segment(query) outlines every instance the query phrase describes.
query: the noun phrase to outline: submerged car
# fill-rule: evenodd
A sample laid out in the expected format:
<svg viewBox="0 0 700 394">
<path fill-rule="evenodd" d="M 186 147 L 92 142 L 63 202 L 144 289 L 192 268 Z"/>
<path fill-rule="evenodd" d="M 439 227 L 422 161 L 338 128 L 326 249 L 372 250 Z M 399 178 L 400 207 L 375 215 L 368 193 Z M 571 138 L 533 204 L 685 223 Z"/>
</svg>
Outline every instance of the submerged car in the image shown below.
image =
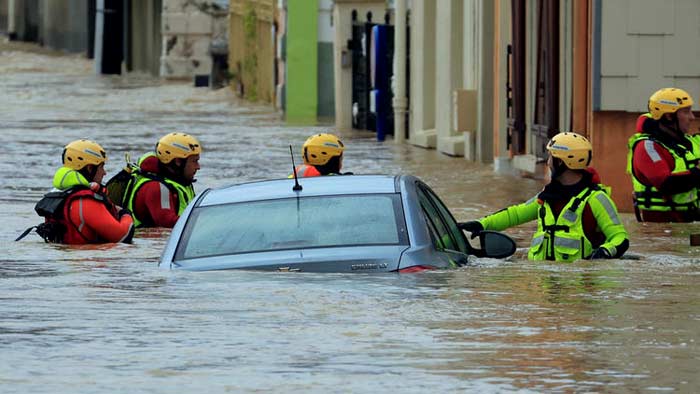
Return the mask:
<svg viewBox="0 0 700 394">
<path fill-rule="evenodd" d="M 515 253 L 515 243 L 509 236 L 486 230 L 479 235 L 480 249 L 472 247 L 464 233 L 447 208 L 429 186 L 413 176 L 353 175 L 303 178 L 297 184 L 293 178 L 245 183 L 222 188 L 205 190 L 187 207 L 172 232 L 161 257 L 160 266 L 166 268 L 192 270 L 213 270 L 246 269 L 280 271 L 326 272 L 414 272 L 429 269 L 457 267 L 467 264 L 469 255 L 502 258 Z"/>
</svg>

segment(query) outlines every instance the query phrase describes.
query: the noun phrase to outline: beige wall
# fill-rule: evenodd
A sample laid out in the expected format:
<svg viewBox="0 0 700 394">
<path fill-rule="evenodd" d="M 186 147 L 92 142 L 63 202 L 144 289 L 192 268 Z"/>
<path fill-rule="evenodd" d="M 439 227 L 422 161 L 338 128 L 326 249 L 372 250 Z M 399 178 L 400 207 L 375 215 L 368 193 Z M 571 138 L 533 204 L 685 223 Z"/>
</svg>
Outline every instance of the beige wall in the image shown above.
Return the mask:
<svg viewBox="0 0 700 394">
<path fill-rule="evenodd" d="M 410 128 L 410 143 L 427 148 L 435 148 L 448 155 L 465 157 L 469 159 L 490 162 L 493 156 L 493 97 L 492 62 L 485 61 L 493 58 L 493 41 L 486 41 L 486 46 L 481 38 L 492 40 L 493 34 L 492 0 L 446 0 L 438 2 L 412 2 L 411 23 Z M 478 125 L 470 130 L 461 130 L 464 124 Z M 468 116 L 468 121 L 458 122 Z M 472 97 L 467 100 L 459 100 L 466 97 Z"/>
<path fill-rule="evenodd" d="M 636 112 L 646 111 L 646 102 L 651 93 L 663 87 L 675 86 L 683 88 L 697 98 L 700 93 L 700 52 L 697 46 L 700 41 L 700 2 L 696 0 L 617 0 L 613 1 L 602 1 L 601 20 L 601 33 L 602 37 L 600 59 L 600 110 L 618 110 Z"/>
<path fill-rule="evenodd" d="M 463 62 L 462 52 L 463 46 L 462 12 L 463 8 L 463 0 L 444 0 L 437 5 L 436 20 L 436 71 L 436 117 L 437 149 L 444 153 L 457 156 L 464 156 L 463 138 L 462 144 L 457 146 L 453 140 L 456 133 L 453 129 L 453 92 L 463 86 L 462 76 L 463 72 L 462 68 Z"/>
<path fill-rule="evenodd" d="M 410 43 L 410 75 L 409 79 L 410 89 L 409 112 L 409 140 L 412 144 L 428 148 L 436 148 L 437 140 L 435 132 L 436 65 L 436 6 L 435 2 L 414 1 L 411 8 Z"/>
</svg>

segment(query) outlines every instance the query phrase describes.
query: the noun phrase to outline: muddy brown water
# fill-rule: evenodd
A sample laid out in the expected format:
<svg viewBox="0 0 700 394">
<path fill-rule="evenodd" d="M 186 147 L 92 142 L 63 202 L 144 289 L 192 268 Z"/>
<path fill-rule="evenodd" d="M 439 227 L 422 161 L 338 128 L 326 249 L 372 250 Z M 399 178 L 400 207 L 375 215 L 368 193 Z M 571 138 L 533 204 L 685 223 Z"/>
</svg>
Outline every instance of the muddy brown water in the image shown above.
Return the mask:
<svg viewBox="0 0 700 394">
<path fill-rule="evenodd" d="M 184 83 L 164 83 L 146 76 L 100 77 L 93 75 L 91 63 L 82 57 L 48 53 L 25 46 L 1 44 L 0 49 L 0 126 L 2 133 L 0 236 L 0 389 L 1 393 L 60 392 L 266 392 L 604 392 L 615 393 L 698 392 L 700 357 L 699 251 L 688 243 L 689 234 L 700 233 L 700 225 L 638 225 L 631 215 L 622 215 L 632 236 L 631 259 L 563 264 L 530 263 L 523 258 L 534 224 L 509 230 L 521 248 L 510 260 L 475 259 L 473 267 L 414 275 L 330 275 L 244 272 L 186 273 L 157 269 L 156 262 L 169 234 L 168 230 L 139 230 L 135 244 L 70 247 L 44 244 L 36 235 L 16 243 L 12 240 L 24 229 L 38 222 L 32 206 L 49 187 L 64 144 L 80 137 L 94 138 L 108 150 L 107 173 L 116 174 L 127 151 L 136 156 L 151 148 L 161 134 L 178 130 L 198 135 L 204 146 L 197 190 L 251 180 L 286 176 L 290 169 L 288 144 L 298 149 L 307 135 L 329 127 L 288 127 L 267 107 L 238 101 L 226 90 L 196 89 Z M 376 142 L 371 134 L 346 133 L 345 169 L 357 173 L 411 173 L 433 186 L 459 220 L 468 220 L 531 197 L 542 187 L 541 181 L 496 175 L 491 168 L 415 147 Z"/>
</svg>

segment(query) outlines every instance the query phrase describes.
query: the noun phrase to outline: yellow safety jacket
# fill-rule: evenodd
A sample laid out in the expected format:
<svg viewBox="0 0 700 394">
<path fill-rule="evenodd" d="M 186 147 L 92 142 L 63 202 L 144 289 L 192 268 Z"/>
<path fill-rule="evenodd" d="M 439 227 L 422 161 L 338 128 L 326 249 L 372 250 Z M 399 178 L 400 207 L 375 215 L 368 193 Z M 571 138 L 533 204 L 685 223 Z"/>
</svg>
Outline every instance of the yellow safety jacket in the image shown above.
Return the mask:
<svg viewBox="0 0 700 394">
<path fill-rule="evenodd" d="M 54 176 L 53 181 L 53 187 L 59 190 L 66 190 L 72 187 L 79 186 L 89 187 L 90 183 L 81 173 L 76 170 L 66 167 L 62 167 L 57 170 Z"/>
<path fill-rule="evenodd" d="M 126 193 L 125 201 L 127 201 L 126 206 L 133 214 L 134 226 L 139 228 L 142 222 L 136 215 L 134 208 L 135 197 L 140 187 L 146 183 L 152 181 L 157 181 L 164 184 L 170 191 L 178 195 L 178 206 L 177 211 L 178 215 L 182 214 L 190 201 L 195 197 L 195 192 L 192 185 L 184 186 L 168 178 L 148 172 L 142 171 L 134 171 L 132 174 L 133 179 L 128 186 Z M 139 164 L 146 158 L 154 153 L 150 153 L 142 156 L 139 160 Z"/>
<path fill-rule="evenodd" d="M 675 164 L 672 173 L 681 173 L 698 166 L 700 159 L 700 136 L 684 136 L 692 145 L 692 151 L 679 144 L 670 145 L 662 143 L 646 133 L 636 133 L 629 139 L 628 146 L 627 172 L 631 175 L 633 186 L 633 201 L 636 210 L 659 211 L 663 212 L 674 211 L 696 211 L 700 205 L 698 194 L 698 188 L 672 195 L 664 194 L 654 186 L 643 184 L 635 175 L 633 169 L 633 153 L 636 145 L 641 142 L 652 141 L 662 146 L 673 156 Z"/>
<path fill-rule="evenodd" d="M 605 247 L 614 257 L 618 251 L 616 245 L 620 245 L 627 237 L 627 233 L 618 215 L 617 210 L 613 202 L 607 194 L 607 189 L 599 185 L 594 185 L 583 190 L 568 202 L 556 218 L 548 202 L 538 200 L 536 196 L 524 203 L 510 207 L 481 219 L 480 222 L 485 229 L 499 231 L 537 219 L 538 227 L 533 237 L 527 259 L 534 260 L 551 260 L 567 262 L 590 257 L 593 251 L 593 247 L 590 240 L 586 237 L 583 227 L 583 213 L 586 205 L 589 204 L 600 229 L 606 237 L 605 242 L 599 247 Z"/>
</svg>

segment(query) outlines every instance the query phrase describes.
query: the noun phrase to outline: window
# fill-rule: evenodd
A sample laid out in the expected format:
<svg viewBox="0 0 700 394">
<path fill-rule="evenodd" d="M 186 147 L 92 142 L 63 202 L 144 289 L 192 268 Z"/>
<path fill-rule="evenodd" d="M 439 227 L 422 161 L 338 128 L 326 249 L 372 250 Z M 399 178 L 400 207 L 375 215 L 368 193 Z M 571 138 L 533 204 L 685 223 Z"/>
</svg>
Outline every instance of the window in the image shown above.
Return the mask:
<svg viewBox="0 0 700 394">
<path fill-rule="evenodd" d="M 408 238 L 399 194 L 368 194 L 362 195 L 328 196 L 283 199 L 199 207 L 194 209 L 183 232 L 183 237 L 177 250 L 175 260 L 263 251 L 341 246 L 380 245 L 408 245 Z"/>
<path fill-rule="evenodd" d="M 429 187 L 425 185 L 419 184 L 418 189 L 419 200 L 428 219 L 433 225 L 438 236 L 438 246 L 442 245 L 446 249 L 455 250 L 464 253 L 469 253 L 469 248 L 461 230 L 457 227 L 457 223 L 447 208 Z"/>
</svg>

